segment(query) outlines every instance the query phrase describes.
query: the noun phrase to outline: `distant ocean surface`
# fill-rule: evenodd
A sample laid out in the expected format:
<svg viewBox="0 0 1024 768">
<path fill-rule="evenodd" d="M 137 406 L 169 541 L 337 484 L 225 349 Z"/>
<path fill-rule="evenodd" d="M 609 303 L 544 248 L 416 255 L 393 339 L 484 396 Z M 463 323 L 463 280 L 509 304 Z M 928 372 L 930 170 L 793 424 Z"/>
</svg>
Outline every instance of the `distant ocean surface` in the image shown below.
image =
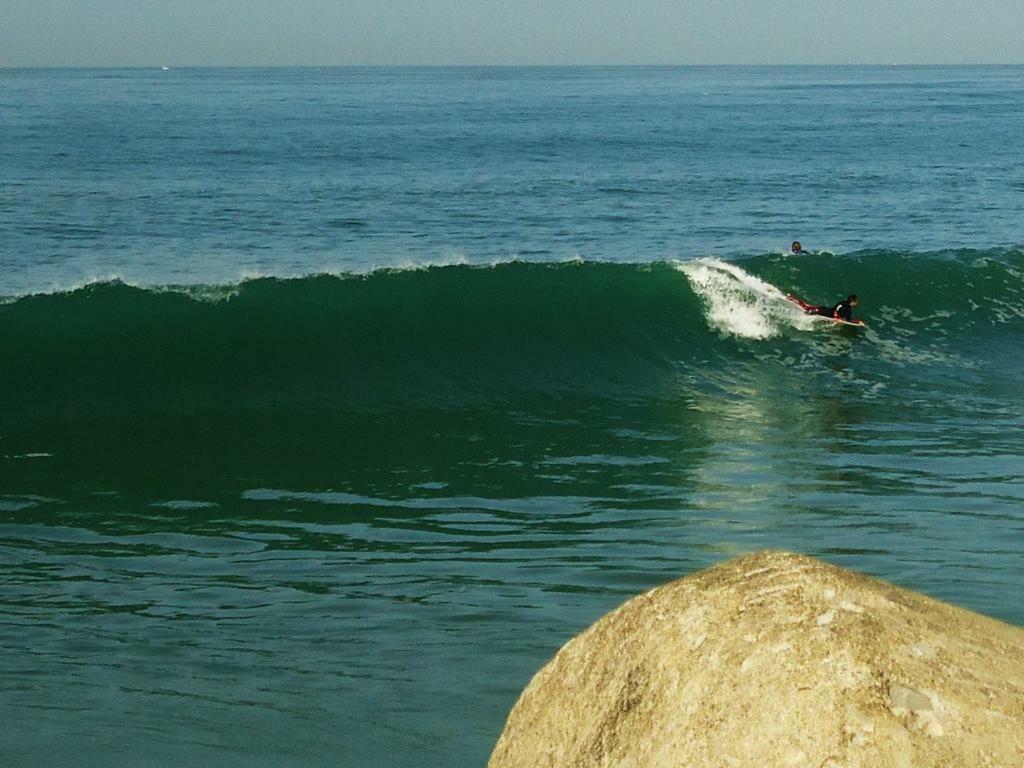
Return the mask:
<svg viewBox="0 0 1024 768">
<path fill-rule="evenodd" d="M 1024 616 L 1024 67 L 878 68 L 664 68 L 149 70 L 0 70 L 0 717 L 3 766 L 483 766 L 520 689 L 566 640 L 635 593 L 738 554 L 769 547 L 806 552 L 1020 625 Z M 857 291 L 867 329 L 833 328 L 805 317 L 783 299 L 789 291 L 826 304 Z M 793 238 L 815 254 L 788 254 Z"/>
</svg>

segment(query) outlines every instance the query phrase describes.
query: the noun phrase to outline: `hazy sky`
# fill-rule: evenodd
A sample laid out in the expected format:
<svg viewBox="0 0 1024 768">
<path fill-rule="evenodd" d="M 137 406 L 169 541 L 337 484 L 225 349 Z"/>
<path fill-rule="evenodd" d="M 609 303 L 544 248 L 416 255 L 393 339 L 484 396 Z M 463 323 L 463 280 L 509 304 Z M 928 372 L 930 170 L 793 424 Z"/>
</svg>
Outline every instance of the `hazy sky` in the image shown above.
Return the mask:
<svg viewBox="0 0 1024 768">
<path fill-rule="evenodd" d="M 0 0 L 0 66 L 128 66 L 422 64 L 585 64 L 1024 63 L 1024 0 L 469 0 Z"/>
</svg>

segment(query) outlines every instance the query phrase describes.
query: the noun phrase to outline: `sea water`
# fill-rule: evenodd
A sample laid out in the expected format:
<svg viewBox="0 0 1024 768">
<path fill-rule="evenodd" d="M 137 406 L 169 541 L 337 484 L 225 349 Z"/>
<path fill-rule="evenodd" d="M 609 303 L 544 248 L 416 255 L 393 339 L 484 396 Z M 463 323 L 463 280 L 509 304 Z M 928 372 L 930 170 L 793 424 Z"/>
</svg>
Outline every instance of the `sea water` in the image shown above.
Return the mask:
<svg viewBox="0 0 1024 768">
<path fill-rule="evenodd" d="M 735 555 L 766 547 L 803 551 L 1017 624 L 1024 624 L 1024 171 L 1024 68 L 847 68 L 99 70 L 0 70 L 0 711 L 4 765 L 482 766 L 520 689 L 566 640 L 633 594 Z M 824 328 L 784 301 L 786 292 L 831 303 L 855 290 L 867 329 Z M 796 237 L 814 254 L 786 253 Z"/>
</svg>

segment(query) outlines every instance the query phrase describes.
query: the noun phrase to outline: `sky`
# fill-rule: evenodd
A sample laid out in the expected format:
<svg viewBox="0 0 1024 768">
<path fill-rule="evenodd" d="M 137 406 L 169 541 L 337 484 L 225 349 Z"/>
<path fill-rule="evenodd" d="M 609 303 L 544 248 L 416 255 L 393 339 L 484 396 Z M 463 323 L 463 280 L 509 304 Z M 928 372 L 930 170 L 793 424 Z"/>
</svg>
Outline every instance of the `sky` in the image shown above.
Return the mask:
<svg viewBox="0 0 1024 768">
<path fill-rule="evenodd" d="M 736 64 L 925 64 L 1024 63 L 1024 2 L 1020 0 L 537 0 L 0 0 L 0 67 L 88 66 L 489 65 Z"/>
</svg>

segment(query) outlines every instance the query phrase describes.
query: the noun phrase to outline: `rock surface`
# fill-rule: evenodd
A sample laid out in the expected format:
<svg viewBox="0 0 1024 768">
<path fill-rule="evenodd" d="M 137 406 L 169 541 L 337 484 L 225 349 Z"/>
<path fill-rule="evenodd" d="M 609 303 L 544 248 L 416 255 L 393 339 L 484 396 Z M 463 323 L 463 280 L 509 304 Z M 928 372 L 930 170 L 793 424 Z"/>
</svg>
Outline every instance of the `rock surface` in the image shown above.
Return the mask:
<svg viewBox="0 0 1024 768">
<path fill-rule="evenodd" d="M 661 768 L 809 766 L 815 768 L 1024 767 L 1024 630 L 803 556 L 769 551 L 734 560 L 634 597 L 571 641 L 535 676 L 514 707 L 489 762 L 490 768 L 529 768 L 603 766 Z"/>
</svg>

